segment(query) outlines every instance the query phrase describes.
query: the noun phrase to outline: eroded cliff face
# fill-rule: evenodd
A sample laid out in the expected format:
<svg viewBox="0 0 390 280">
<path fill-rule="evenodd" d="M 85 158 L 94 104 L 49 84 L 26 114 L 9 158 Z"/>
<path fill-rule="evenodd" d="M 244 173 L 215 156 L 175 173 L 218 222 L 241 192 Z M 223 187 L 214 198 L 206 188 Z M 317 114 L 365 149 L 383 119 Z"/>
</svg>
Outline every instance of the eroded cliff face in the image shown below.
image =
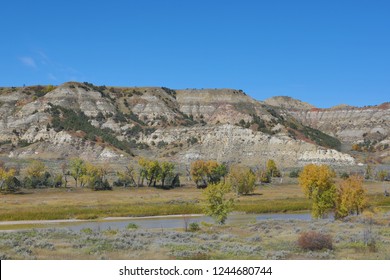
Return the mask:
<svg viewBox="0 0 390 280">
<path fill-rule="evenodd" d="M 261 132 L 251 130 L 228 124 L 222 125 L 214 125 L 206 127 L 181 128 L 181 129 L 174 128 L 155 131 L 151 136 L 144 140 L 147 142 L 163 140 L 170 144 L 187 137 L 196 138 L 196 143 L 186 149 L 180 150 L 174 157 L 179 161 L 188 164 L 193 161 L 199 159 L 214 159 L 221 162 L 240 163 L 247 165 L 264 165 L 268 159 L 274 159 L 282 166 L 301 166 L 308 163 L 318 163 L 344 165 L 352 165 L 356 162 L 350 155 L 344 154 L 334 150 L 322 148 L 306 142 L 292 139 L 286 135 L 268 135 Z"/>
<path fill-rule="evenodd" d="M 287 167 L 297 166 L 312 162 L 339 165 L 355 165 L 355 160 L 350 155 L 316 145 L 304 137 L 298 138 L 291 135 L 291 125 L 299 125 L 295 120 L 291 120 L 290 114 L 306 124 L 341 136 L 345 135 L 345 129 L 336 130 L 332 129 L 337 118 L 340 126 L 361 127 L 354 131 L 357 139 L 365 126 L 355 119 L 360 117 L 359 110 L 350 117 L 349 113 L 336 117 L 324 114 L 314 115 L 319 112 L 278 111 L 266 104 L 254 100 L 241 91 L 229 89 L 173 90 L 167 88 L 149 87 L 119 88 L 69 82 L 55 88 L 33 87 L 0 90 L 0 139 L 2 143 L 0 154 L 13 158 L 41 157 L 56 159 L 62 159 L 77 156 L 92 160 L 104 161 L 133 160 L 140 156 L 173 160 L 186 165 L 196 159 L 214 159 L 222 162 L 241 163 L 252 166 L 264 164 L 270 158 L 277 160 L 280 166 Z M 389 117 L 387 108 L 386 114 L 364 112 L 364 118 L 371 125 L 388 134 L 388 124 L 383 124 Z"/>
<path fill-rule="evenodd" d="M 364 108 L 326 109 L 328 110 L 320 109 L 301 111 L 289 111 L 293 116 L 306 125 L 313 127 L 336 137 L 346 142 L 354 142 L 363 140 L 364 137 L 368 137 L 380 139 L 384 139 L 388 137 L 390 133 L 390 104 L 380 106 Z"/>
</svg>

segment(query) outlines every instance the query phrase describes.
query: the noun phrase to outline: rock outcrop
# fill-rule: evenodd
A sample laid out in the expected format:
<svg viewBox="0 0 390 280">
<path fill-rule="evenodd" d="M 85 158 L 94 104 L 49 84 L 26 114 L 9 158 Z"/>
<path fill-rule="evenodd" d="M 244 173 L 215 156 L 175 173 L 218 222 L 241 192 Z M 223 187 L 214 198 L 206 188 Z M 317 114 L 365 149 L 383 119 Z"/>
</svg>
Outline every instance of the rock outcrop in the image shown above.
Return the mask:
<svg viewBox="0 0 390 280">
<path fill-rule="evenodd" d="M 2 145 L 0 153 L 11 158 L 21 158 L 42 157 L 54 159 L 63 159 L 76 156 L 98 161 L 127 161 L 142 156 L 172 160 L 187 165 L 192 161 L 198 159 L 214 159 L 222 162 L 237 163 L 253 166 L 262 166 L 270 158 L 275 159 L 281 167 L 299 166 L 310 162 L 337 165 L 355 165 L 355 159 L 349 155 L 321 145 L 327 141 L 315 141 L 314 136 L 322 137 L 318 131 L 309 131 L 309 126 L 348 142 L 364 140 L 367 135 L 376 135 L 385 145 L 389 131 L 390 115 L 389 106 L 362 108 L 343 107 L 331 110 L 318 110 L 309 104 L 286 97 L 275 97 L 262 102 L 256 101 L 240 90 L 228 89 L 174 90 L 162 87 L 138 87 L 128 88 L 97 86 L 87 83 L 68 82 L 57 87 L 44 87 L 6 88 L 0 89 L 0 141 Z"/>
<path fill-rule="evenodd" d="M 289 113 L 305 125 L 318 129 L 336 137 L 345 142 L 350 142 L 350 143 L 362 141 L 366 138 L 368 139 L 381 141 L 390 136 L 390 103 L 379 106 L 360 108 L 352 107 L 329 109 L 317 109 L 298 111 L 289 111 Z"/>
</svg>

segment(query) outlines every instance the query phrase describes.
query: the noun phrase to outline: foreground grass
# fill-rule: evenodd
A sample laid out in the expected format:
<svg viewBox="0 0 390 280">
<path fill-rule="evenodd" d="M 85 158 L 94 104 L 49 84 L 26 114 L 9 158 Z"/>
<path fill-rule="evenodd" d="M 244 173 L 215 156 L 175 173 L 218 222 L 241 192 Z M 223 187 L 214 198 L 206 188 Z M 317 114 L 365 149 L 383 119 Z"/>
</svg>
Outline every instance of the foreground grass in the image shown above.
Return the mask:
<svg viewBox="0 0 390 280">
<path fill-rule="evenodd" d="M 341 221 L 318 220 L 314 221 L 284 221 L 270 220 L 258 222 L 250 222 L 230 223 L 224 226 L 202 223 L 199 230 L 194 232 L 185 232 L 183 228 L 170 230 L 142 229 L 143 228 L 95 230 L 89 228 L 79 231 L 73 231 L 65 229 L 37 229 L 14 232 L 0 232 L 0 259 L 173 259 L 323 259 L 334 259 L 381 260 L 390 259 L 390 243 L 389 214 L 374 214 L 374 217 L 365 216 L 353 217 L 347 220 Z M 298 246 L 297 240 L 302 233 L 313 230 L 331 235 L 333 246 L 333 250 L 307 251 Z"/>
<path fill-rule="evenodd" d="M 93 219 L 109 217 L 151 216 L 162 215 L 189 214 L 197 214 L 202 213 L 202 191 L 191 186 L 170 190 L 163 190 L 151 188 L 115 189 L 111 191 L 94 192 L 88 189 L 52 189 L 27 191 L 21 194 L 0 195 L 0 221 L 35 220 L 80 219 Z M 300 187 L 296 185 L 287 184 L 258 188 L 253 195 L 237 197 L 234 211 L 257 214 L 264 213 L 288 212 L 310 210 L 311 204 L 309 200 L 303 197 Z M 371 206 L 390 207 L 390 198 L 382 196 L 382 185 L 367 185 Z"/>
</svg>

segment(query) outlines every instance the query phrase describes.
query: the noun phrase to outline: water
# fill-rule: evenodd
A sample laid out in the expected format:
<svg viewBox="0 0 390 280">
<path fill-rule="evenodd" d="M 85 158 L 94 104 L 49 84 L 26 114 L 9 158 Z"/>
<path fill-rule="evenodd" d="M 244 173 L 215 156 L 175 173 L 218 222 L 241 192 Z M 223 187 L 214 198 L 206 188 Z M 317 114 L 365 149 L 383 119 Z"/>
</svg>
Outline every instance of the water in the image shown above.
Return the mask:
<svg viewBox="0 0 390 280">
<path fill-rule="evenodd" d="M 285 213 L 281 214 L 265 214 L 257 215 L 256 219 L 257 221 L 268 220 L 294 220 L 307 221 L 311 221 L 312 219 L 311 214 L 309 213 Z"/>
<path fill-rule="evenodd" d="M 181 217 L 147 218 L 137 218 L 114 220 L 109 220 L 73 223 L 70 225 L 61 226 L 71 230 L 78 231 L 87 228 L 95 230 L 120 229 L 125 229 L 128 225 L 130 223 L 136 224 L 140 229 L 170 229 L 179 228 L 184 229 L 187 223 L 187 227 L 191 223 L 200 223 L 202 222 L 213 223 L 212 218 L 206 216 L 188 217 L 183 216 Z M 255 221 L 274 220 L 291 220 L 310 221 L 311 217 L 310 213 L 281 213 L 277 214 L 235 214 L 228 217 L 227 224 L 232 224 L 247 223 Z"/>
</svg>

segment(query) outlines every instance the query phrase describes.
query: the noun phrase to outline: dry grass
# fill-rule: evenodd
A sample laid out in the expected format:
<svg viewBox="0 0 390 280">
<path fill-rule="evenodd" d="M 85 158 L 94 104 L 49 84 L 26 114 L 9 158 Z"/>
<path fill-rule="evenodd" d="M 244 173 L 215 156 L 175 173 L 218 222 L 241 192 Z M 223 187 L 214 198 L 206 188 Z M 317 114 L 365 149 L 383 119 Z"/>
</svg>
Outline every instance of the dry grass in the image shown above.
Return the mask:
<svg viewBox="0 0 390 280">
<path fill-rule="evenodd" d="M 104 191 L 98 192 L 87 189 L 55 189 L 27 190 L 22 194 L 0 194 L 0 221 L 23 220 L 44 220 L 77 218 L 82 219 L 92 219 L 104 217 L 145 216 L 180 214 L 196 214 L 202 212 L 202 191 L 192 186 L 185 187 L 169 190 L 164 190 L 152 188 L 116 188 L 112 191 Z M 251 213 L 289 212 L 291 211 L 310 210 L 310 201 L 305 199 L 299 186 L 295 184 L 281 184 L 257 188 L 253 195 L 236 197 L 235 211 Z M 383 185 L 378 183 L 371 183 L 366 185 L 371 203 L 376 206 L 390 207 L 390 199 L 383 196 Z"/>
<path fill-rule="evenodd" d="M 258 222 L 252 222 L 230 223 L 224 226 L 202 223 L 198 232 L 185 232 L 181 230 L 134 229 L 110 230 L 93 230 L 76 232 L 63 229 L 54 229 L 32 230 L 8 233 L 0 232 L 0 257 L 14 259 L 333 259 L 384 260 L 390 258 L 390 245 L 389 215 L 375 214 L 371 216 L 366 216 L 353 217 L 344 221 L 317 220 L 313 221 L 282 221 L 270 220 Z M 322 250 L 314 252 L 303 250 L 299 247 L 298 240 L 302 233 L 309 231 L 314 231 L 330 236 L 334 242 L 332 250 Z M 375 240 L 375 246 L 370 245 L 370 240 Z"/>
</svg>

